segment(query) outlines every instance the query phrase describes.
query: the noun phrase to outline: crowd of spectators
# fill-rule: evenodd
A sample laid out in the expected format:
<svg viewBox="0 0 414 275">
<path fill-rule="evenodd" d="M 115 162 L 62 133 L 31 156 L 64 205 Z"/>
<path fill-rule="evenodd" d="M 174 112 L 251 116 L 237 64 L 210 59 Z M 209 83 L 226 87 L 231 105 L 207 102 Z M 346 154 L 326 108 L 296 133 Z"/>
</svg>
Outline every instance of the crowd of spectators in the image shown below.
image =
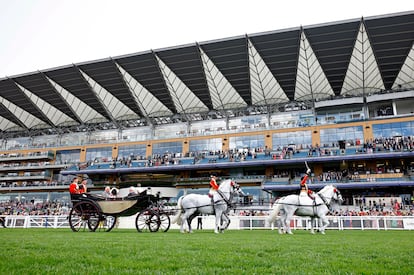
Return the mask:
<svg viewBox="0 0 414 275">
<path fill-rule="evenodd" d="M 132 154 L 126 157 L 125 156 L 114 159 L 101 158 L 87 161 L 86 163 L 78 164 L 78 170 L 86 169 L 92 165 L 99 167 L 99 163 L 111 163 L 110 168 L 123 167 L 131 167 L 133 161 L 144 161 L 144 166 L 177 165 L 184 163 L 182 158 L 193 158 L 192 164 L 196 164 L 207 157 L 210 163 L 220 161 L 236 162 L 256 159 L 260 155 L 264 159 L 284 159 L 293 158 L 297 155 L 311 157 L 318 157 L 338 155 L 338 153 L 344 154 L 344 149 L 339 150 L 339 143 L 331 143 L 333 144 L 315 145 L 290 144 L 286 146 L 279 146 L 275 149 L 271 149 L 267 147 L 245 148 L 234 148 L 227 150 L 194 151 L 184 154 L 167 152 L 163 154 L 154 154 L 148 157 L 140 155 L 136 155 Z M 414 147 L 414 139 L 409 136 L 395 136 L 397 137 L 377 138 L 369 140 L 362 144 L 359 139 L 343 141 L 344 145 L 355 149 L 355 153 L 373 153 L 377 152 L 408 151 L 412 151 Z"/>
<path fill-rule="evenodd" d="M 0 215 L 10 215 L 33 216 L 41 215 L 44 216 L 57 216 L 68 215 L 70 210 L 70 202 L 59 202 L 55 201 L 49 202 L 41 202 L 27 201 L 9 200 L 11 201 L 0 202 Z M 414 216 L 414 205 L 407 205 L 394 201 L 392 205 L 386 207 L 379 204 L 370 206 L 343 206 L 339 209 L 331 212 L 330 215 L 339 216 Z M 251 210 L 242 210 L 229 212 L 233 215 L 244 216 L 265 216 L 270 213 L 266 210 L 261 210 L 253 209 Z"/>
<path fill-rule="evenodd" d="M 414 141 L 412 137 L 410 136 L 396 136 L 394 137 L 389 137 L 377 138 L 370 140 L 363 144 L 364 152 L 370 153 L 385 151 L 412 151 L 414 148 Z"/>
<path fill-rule="evenodd" d="M 333 212 L 329 215 L 340 216 L 414 216 L 414 208 L 410 207 L 402 209 L 398 209 L 384 208 L 381 210 L 375 208 L 367 209 L 345 209 Z"/>
<path fill-rule="evenodd" d="M 20 215 L 24 216 L 47 215 L 68 215 L 70 210 L 69 203 L 53 201 L 51 202 L 43 201 L 45 202 L 35 202 L 34 200 L 26 201 L 12 200 L 0 202 L 0 215 Z"/>
</svg>

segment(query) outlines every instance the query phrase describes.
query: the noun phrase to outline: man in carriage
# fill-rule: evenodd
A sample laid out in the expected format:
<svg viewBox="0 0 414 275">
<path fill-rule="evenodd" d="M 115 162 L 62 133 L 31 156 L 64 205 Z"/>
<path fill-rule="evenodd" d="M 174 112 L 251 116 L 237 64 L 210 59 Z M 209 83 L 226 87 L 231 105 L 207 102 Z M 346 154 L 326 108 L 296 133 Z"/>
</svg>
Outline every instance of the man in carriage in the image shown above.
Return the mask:
<svg viewBox="0 0 414 275">
<path fill-rule="evenodd" d="M 69 186 L 69 190 L 70 194 L 81 194 L 86 193 L 86 185 L 82 184 L 79 183 L 79 179 L 78 177 L 74 177 L 72 180 L 72 181 Z"/>
</svg>

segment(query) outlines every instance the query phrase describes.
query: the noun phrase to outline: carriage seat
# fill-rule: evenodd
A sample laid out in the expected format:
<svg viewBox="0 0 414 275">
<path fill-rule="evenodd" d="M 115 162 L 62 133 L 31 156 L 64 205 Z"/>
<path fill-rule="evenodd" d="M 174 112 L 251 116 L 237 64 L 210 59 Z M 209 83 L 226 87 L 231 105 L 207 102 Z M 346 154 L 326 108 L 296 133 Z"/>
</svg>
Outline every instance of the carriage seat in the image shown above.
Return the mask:
<svg viewBox="0 0 414 275">
<path fill-rule="evenodd" d="M 87 193 L 82 193 L 84 194 L 71 194 L 71 201 L 74 202 L 78 202 L 84 200 L 95 200 L 93 201 L 105 200 L 105 198 L 104 197 L 100 195 Z"/>
<path fill-rule="evenodd" d="M 128 200 L 136 200 L 140 197 L 148 195 L 147 194 L 147 190 L 143 190 L 145 191 L 135 194 L 129 194 L 126 196 L 121 199 Z"/>
</svg>

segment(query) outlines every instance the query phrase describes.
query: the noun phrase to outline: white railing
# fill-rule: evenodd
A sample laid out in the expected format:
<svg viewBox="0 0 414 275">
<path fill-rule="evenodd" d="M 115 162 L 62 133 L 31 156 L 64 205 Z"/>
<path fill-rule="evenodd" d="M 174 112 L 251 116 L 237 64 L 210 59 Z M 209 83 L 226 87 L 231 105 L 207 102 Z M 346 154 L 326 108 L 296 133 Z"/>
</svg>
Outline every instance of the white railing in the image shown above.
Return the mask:
<svg viewBox="0 0 414 275">
<path fill-rule="evenodd" d="M 328 229 L 345 230 L 414 230 L 414 216 L 328 216 L 329 224 Z M 5 225 L 10 228 L 69 228 L 68 216 L 18 216 L 5 216 Z M 229 229 L 238 230 L 271 229 L 277 229 L 277 225 L 267 225 L 266 220 L 267 216 L 230 216 L 231 221 Z M 311 221 L 309 217 L 298 217 L 294 216 L 290 224 L 292 229 L 310 229 Z M 136 215 L 119 218 L 118 228 L 132 229 L 135 228 L 135 220 Z M 215 221 L 214 216 L 202 216 L 202 229 L 213 229 Z M 194 218 L 192 225 L 193 229 L 197 229 L 197 218 Z M 170 229 L 179 229 L 178 225 L 172 223 Z"/>
<path fill-rule="evenodd" d="M 328 216 L 329 224 L 327 229 L 346 230 L 414 230 L 414 216 Z M 277 229 L 277 225 L 266 226 L 266 216 L 262 217 L 240 217 L 239 221 L 240 227 L 237 229 L 264 229 L 266 228 Z M 300 217 L 294 216 L 290 223 L 291 229 L 310 229 L 311 225 L 311 219 L 307 217 Z M 318 228 L 317 221 L 314 228 Z"/>
<path fill-rule="evenodd" d="M 14 216 L 4 216 L 5 222 L 6 227 L 13 228 L 68 228 L 69 226 L 68 216 L 26 216 L 16 215 Z"/>
</svg>

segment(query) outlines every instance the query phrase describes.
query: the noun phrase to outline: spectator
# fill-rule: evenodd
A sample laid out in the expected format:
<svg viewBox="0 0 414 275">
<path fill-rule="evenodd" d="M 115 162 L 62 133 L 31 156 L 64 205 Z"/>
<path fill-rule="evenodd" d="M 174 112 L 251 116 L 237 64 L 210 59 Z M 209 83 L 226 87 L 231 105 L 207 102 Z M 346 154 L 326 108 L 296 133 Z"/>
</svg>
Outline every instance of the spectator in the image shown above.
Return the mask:
<svg viewBox="0 0 414 275">
<path fill-rule="evenodd" d="M 108 186 L 106 186 L 104 190 L 102 195 L 103 195 L 104 198 L 110 198 L 111 196 L 111 188 Z"/>
<path fill-rule="evenodd" d="M 87 191 L 87 183 L 88 179 L 89 178 L 83 177 L 81 183 L 78 185 L 80 194 L 88 192 Z"/>
<path fill-rule="evenodd" d="M 110 191 L 110 198 L 117 198 L 117 197 L 119 193 L 119 189 L 118 189 L 114 187 L 114 189 L 113 187 Z"/>
<path fill-rule="evenodd" d="M 138 195 L 138 193 L 135 187 L 131 186 L 130 188 L 129 186 L 129 191 L 128 196 L 133 196 Z"/>
<path fill-rule="evenodd" d="M 5 228 L 6 228 L 5 222 L 5 218 L 4 217 L 0 217 L 0 225 L 4 226 L 2 227 Z"/>
</svg>

